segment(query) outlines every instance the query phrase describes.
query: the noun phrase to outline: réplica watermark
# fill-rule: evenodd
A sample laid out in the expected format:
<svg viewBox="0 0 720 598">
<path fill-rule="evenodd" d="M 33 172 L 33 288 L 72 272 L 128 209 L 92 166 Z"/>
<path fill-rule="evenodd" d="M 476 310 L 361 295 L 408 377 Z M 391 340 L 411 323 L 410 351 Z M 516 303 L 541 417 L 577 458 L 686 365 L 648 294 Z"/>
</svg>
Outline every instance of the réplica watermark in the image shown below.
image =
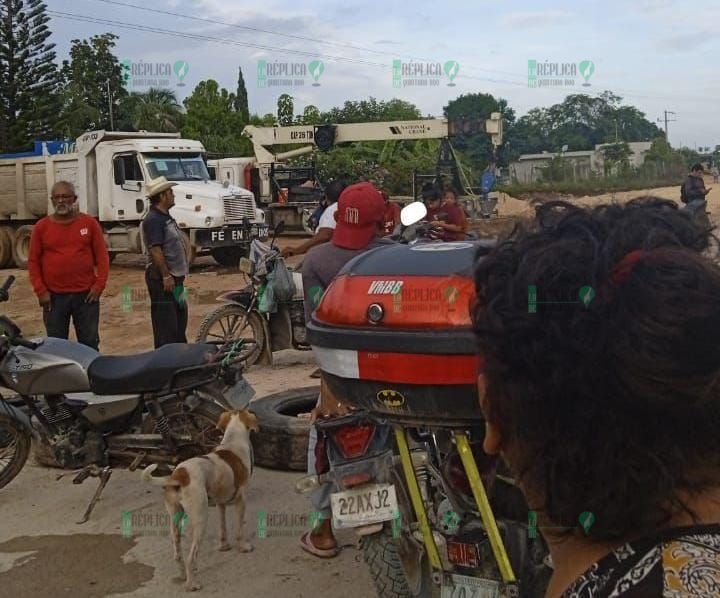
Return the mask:
<svg viewBox="0 0 720 598">
<path fill-rule="evenodd" d="M 269 511 L 260 510 L 257 516 L 257 538 L 264 539 L 271 537 L 292 536 L 300 535 L 308 530 L 314 530 L 319 527 L 323 519 L 322 514 L 318 511 L 312 511 L 309 513 L 295 513 L 280 511 Z"/>
<path fill-rule="evenodd" d="M 573 528 L 557 526 L 542 526 L 539 528 L 537 524 L 537 515 L 536 511 L 530 510 L 528 513 L 528 537 L 531 539 L 536 539 L 538 529 L 544 529 L 567 530 Z M 584 533 L 588 535 L 591 528 L 595 521 L 595 517 L 594 513 L 587 511 L 580 514 L 578 518 L 578 522 Z"/>
<path fill-rule="evenodd" d="M 568 63 L 564 63 L 544 61 L 540 61 L 533 59 L 528 59 L 528 87 L 534 88 L 541 87 L 566 87 L 575 86 L 579 79 L 585 80 L 581 86 L 588 87 L 591 85 L 589 81 L 595 70 L 594 62 L 588 60 L 584 60 L 577 63 L 572 62 Z"/>
<path fill-rule="evenodd" d="M 187 513 L 183 512 L 177 513 L 171 517 L 167 512 L 156 512 L 142 513 L 130 511 L 123 511 L 121 517 L 121 535 L 126 538 L 136 536 L 168 536 L 173 525 L 176 525 L 182 535 L 189 520 Z"/>
<path fill-rule="evenodd" d="M 392 79 L 393 87 L 399 88 L 412 87 L 435 87 L 440 86 L 441 80 L 447 79 L 446 85 L 451 87 L 455 86 L 454 80 L 459 72 L 460 64 L 454 60 L 449 60 L 444 63 L 438 62 L 419 62 L 413 61 L 407 62 L 397 59 L 393 60 L 392 71 Z"/>
<path fill-rule="evenodd" d="M 190 289 L 181 285 L 176 285 L 172 291 L 173 301 L 181 305 L 186 305 L 215 304 L 218 296 L 226 291 Z M 130 285 L 123 285 L 120 296 L 122 309 L 125 312 L 129 312 L 138 307 L 149 308 L 152 302 L 150 296 L 146 287 L 133 287 Z M 172 303 L 169 299 L 168 301 L 161 301 L 155 303 Z"/>
<path fill-rule="evenodd" d="M 321 60 L 314 60 L 307 63 L 301 62 L 292 62 L 270 61 L 260 58 L 257 62 L 257 88 L 280 87 L 297 87 L 304 86 L 308 83 L 315 87 L 320 86 L 320 79 L 325 69 L 324 64 Z"/>
<path fill-rule="evenodd" d="M 528 313 L 537 313 L 537 304 L 582 304 L 587 309 L 596 295 L 594 288 L 590 286 L 584 286 L 579 289 L 578 294 L 578 299 L 571 301 L 538 301 L 537 296 L 537 285 L 528 285 Z"/>
<path fill-rule="evenodd" d="M 125 58 L 121 63 L 122 77 L 126 87 L 134 89 L 156 87 L 168 87 L 173 83 L 179 87 L 185 86 L 184 80 L 189 70 L 189 63 L 184 60 L 177 60 L 173 62 L 145 62 L 141 60 L 136 62 Z"/>
</svg>

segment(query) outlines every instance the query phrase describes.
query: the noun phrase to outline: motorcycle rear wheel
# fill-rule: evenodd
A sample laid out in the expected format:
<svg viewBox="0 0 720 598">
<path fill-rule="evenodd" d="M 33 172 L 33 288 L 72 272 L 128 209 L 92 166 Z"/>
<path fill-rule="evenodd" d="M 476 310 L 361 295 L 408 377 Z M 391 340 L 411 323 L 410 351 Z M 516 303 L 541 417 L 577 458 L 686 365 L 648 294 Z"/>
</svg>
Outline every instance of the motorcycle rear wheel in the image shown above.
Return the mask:
<svg viewBox="0 0 720 598">
<path fill-rule="evenodd" d="M 258 313 L 250 312 L 244 327 L 239 329 L 240 324 L 247 313 L 243 307 L 233 304 L 226 304 L 207 314 L 200 325 L 196 338 L 196 342 L 234 341 L 242 339 L 252 341 L 245 350 L 241 351 L 240 356 L 247 367 L 256 363 L 262 352 L 265 340 L 263 324 Z"/>
<path fill-rule="evenodd" d="M 162 403 L 162 407 L 172 435 L 178 447 L 178 453 L 182 460 L 195 456 L 203 455 L 212 451 L 222 441 L 223 431 L 216 428 L 220 415 L 225 411 L 222 407 L 209 401 L 204 401 L 192 410 L 182 401 L 178 399 L 170 399 Z M 153 417 L 148 415 L 142 425 L 142 433 L 160 433 Z"/>
<path fill-rule="evenodd" d="M 378 598 L 437 598 L 440 594 L 440 588 L 433 583 L 428 559 L 423 550 L 416 546 L 414 540 L 406 536 L 407 530 L 403 529 L 402 536 L 393 539 L 390 526 L 386 525 L 382 532 L 363 537 L 361 543 L 364 559 L 373 580 Z M 415 517 L 401 472 L 395 469 L 393 478 L 404 529 Z"/>
<path fill-rule="evenodd" d="M 25 427 L 14 419 L 4 414 L 0 414 L 0 488 L 4 487 L 18 475 L 22 469 L 29 455 L 31 446 L 31 435 L 25 428 Z"/>
</svg>

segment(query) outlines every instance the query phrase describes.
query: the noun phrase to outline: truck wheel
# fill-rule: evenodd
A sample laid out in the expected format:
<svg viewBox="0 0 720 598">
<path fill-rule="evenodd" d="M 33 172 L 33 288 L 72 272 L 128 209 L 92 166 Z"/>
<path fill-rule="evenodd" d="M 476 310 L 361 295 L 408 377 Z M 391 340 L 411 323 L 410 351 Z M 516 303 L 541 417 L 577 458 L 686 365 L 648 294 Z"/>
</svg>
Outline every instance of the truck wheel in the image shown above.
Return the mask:
<svg viewBox="0 0 720 598">
<path fill-rule="evenodd" d="M 250 402 L 249 410 L 257 416 L 259 431 L 253 435 L 252 440 L 255 463 L 262 467 L 284 470 L 307 471 L 307 457 L 310 427 L 309 419 L 296 417 L 301 413 L 309 413 L 316 405 L 319 393 L 319 387 L 308 387 L 274 394 Z"/>
<path fill-rule="evenodd" d="M 2 226 L 4 227 L 0 227 L 0 268 L 11 267 L 13 260 L 13 253 L 12 249 L 13 243 L 13 232 L 11 228 Z"/>
<path fill-rule="evenodd" d="M 231 247 L 217 247 L 212 249 L 211 252 L 212 256 L 219 265 L 230 267 L 237 267 L 241 258 L 247 255 L 246 247 L 229 246 Z"/>
<path fill-rule="evenodd" d="M 207 314 L 200 325 L 196 338 L 196 342 L 208 342 L 237 340 L 242 339 L 251 340 L 256 343 L 250 346 L 244 351 L 240 355 L 246 366 L 250 366 L 257 362 L 262 352 L 265 341 L 264 326 L 257 313 L 251 313 L 247 319 L 244 328 L 238 329 L 247 313 L 243 307 L 233 304 L 225 304 Z"/>
<path fill-rule="evenodd" d="M 185 251 L 186 257 L 188 264 L 188 268 L 192 265 L 196 257 L 197 252 L 197 248 L 191 242 L 190 237 L 188 232 L 184 230 L 181 230 L 181 238 Z"/>
<path fill-rule="evenodd" d="M 17 267 L 19 268 L 26 269 L 29 256 L 30 240 L 33 228 L 32 225 L 22 225 L 15 232 L 12 248 L 13 258 Z"/>
</svg>

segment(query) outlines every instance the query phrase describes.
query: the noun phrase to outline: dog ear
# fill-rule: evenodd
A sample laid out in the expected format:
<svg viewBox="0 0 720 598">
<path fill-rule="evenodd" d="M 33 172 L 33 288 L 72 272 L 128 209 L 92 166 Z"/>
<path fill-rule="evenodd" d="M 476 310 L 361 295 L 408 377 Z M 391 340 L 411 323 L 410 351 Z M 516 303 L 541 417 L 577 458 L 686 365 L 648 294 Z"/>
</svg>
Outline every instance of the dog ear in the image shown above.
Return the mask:
<svg viewBox="0 0 720 598">
<path fill-rule="evenodd" d="M 217 428 L 224 431 L 229 423 L 234 413 L 230 411 L 226 411 L 221 414 L 217 423 Z"/>
<path fill-rule="evenodd" d="M 244 422 L 243 423 L 248 430 L 258 432 L 259 428 L 256 416 L 251 412 L 247 410 L 242 410 L 244 411 L 239 412 L 240 419 Z"/>
</svg>

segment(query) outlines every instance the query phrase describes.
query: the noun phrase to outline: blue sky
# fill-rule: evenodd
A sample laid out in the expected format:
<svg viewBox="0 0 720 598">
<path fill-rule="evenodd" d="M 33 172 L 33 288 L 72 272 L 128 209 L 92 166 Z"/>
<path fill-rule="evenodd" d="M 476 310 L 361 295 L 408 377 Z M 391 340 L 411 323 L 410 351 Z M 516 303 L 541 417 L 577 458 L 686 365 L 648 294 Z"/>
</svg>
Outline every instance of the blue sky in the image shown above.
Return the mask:
<svg viewBox="0 0 720 598">
<path fill-rule="evenodd" d="M 507 99 L 519 116 L 536 106 L 548 106 L 577 91 L 593 94 L 610 89 L 655 120 L 667 109 L 676 113 L 669 129 L 672 145 L 713 146 L 720 143 L 720 0 L 696 0 L 691 3 L 671 0 L 597 1 L 504 1 L 387 2 L 367 1 L 199 0 L 46 0 L 49 9 L 70 17 L 52 16 L 51 28 L 59 59 L 66 59 L 71 40 L 109 31 L 118 34 L 117 57 L 145 63 L 187 61 L 190 68 L 181 88 L 173 78 L 171 84 L 181 100 L 203 79 L 213 78 L 234 92 L 238 65 L 243 68 L 252 113 L 274 112 L 278 95 L 291 93 L 297 114 L 309 103 L 325 109 L 352 99 L 397 97 L 417 104 L 424 114 L 441 115 L 443 106 L 462 93 L 483 92 Z M 325 68 L 315 87 L 308 76 L 302 86 L 259 88 L 256 71 L 259 59 L 274 63 L 322 61 Z M 596 68 L 584 88 L 580 76 L 573 86 L 528 88 L 528 59 L 544 63 L 576 63 L 589 59 Z M 392 62 L 398 59 L 406 62 L 459 63 L 460 68 L 451 88 L 444 74 L 434 87 L 393 87 Z M 120 23 L 156 29 L 152 32 L 130 29 Z M 83 21 L 79 18 L 110 20 L 116 24 Z M 192 16 L 195 20 L 141 9 Z M 194 36 L 186 39 L 169 31 Z"/>
</svg>

